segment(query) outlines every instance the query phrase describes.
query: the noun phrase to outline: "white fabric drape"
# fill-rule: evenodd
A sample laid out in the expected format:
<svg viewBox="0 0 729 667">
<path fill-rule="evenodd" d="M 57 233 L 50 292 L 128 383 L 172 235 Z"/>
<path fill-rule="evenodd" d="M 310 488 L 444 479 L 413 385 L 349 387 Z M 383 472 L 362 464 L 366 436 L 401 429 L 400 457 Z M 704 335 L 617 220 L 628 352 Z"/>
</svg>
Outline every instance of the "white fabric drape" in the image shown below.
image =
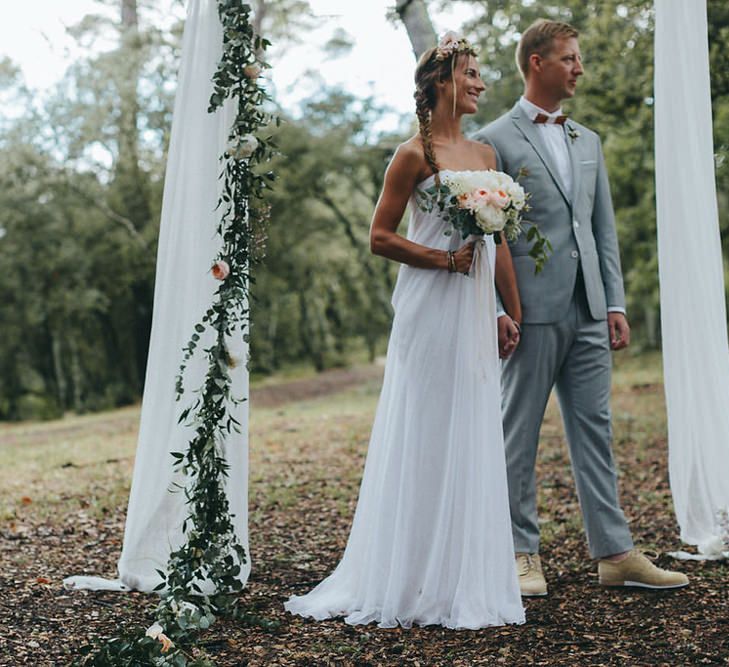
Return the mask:
<svg viewBox="0 0 729 667">
<path fill-rule="evenodd" d="M 212 77 L 221 54 L 222 31 L 215 0 L 191 0 L 188 6 L 163 199 L 156 277 L 153 320 L 138 443 L 122 553 L 118 565 L 119 579 L 115 582 L 119 590 L 131 589 L 151 591 L 160 581 L 155 569 L 165 570 L 170 551 L 182 544 L 181 524 L 188 511 L 182 492 L 170 493 L 171 482 L 185 480 L 173 474 L 171 452 L 186 450 L 194 430 L 176 422 L 182 409 L 193 401 L 206 373 L 206 358 L 201 353 L 190 362 L 185 378 L 186 391 L 180 402 L 175 402 L 175 377 L 182 359 L 182 350 L 194 328 L 211 303 L 217 284 L 209 271 L 220 245 L 215 232 L 220 213 L 215 211 L 219 190 L 220 155 L 223 151 L 234 115 L 232 104 L 216 114 L 207 113 Z M 247 451 L 248 409 L 246 404 L 229 408 L 242 425 L 242 433 L 230 436 L 226 445 L 226 457 L 230 467 L 227 490 L 239 542 L 248 550 L 247 523 Z M 248 378 L 245 361 L 247 350 L 241 335 L 228 342 L 232 356 L 241 361 L 233 371 L 233 396 L 247 396 Z M 99 589 L 103 582 L 93 577 L 72 577 L 65 582 L 68 587 Z M 209 340 L 203 336 L 197 349 L 200 353 Z M 241 572 L 243 582 L 248 578 L 250 563 Z"/>
<path fill-rule="evenodd" d="M 716 513 L 729 504 L 729 358 L 723 270 L 714 173 L 706 3 L 681 0 L 655 0 L 655 150 L 659 264 L 664 370 L 668 423 L 670 480 L 682 541 L 695 545 L 706 555 L 721 554 L 721 530 Z"/>
</svg>

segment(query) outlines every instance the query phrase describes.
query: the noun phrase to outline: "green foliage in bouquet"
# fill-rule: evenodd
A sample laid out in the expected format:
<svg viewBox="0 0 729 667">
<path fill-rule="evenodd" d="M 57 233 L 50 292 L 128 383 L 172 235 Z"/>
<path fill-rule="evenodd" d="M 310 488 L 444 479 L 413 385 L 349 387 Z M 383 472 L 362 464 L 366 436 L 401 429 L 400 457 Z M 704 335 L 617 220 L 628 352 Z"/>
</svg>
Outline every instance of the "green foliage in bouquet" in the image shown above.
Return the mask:
<svg viewBox="0 0 729 667">
<path fill-rule="evenodd" d="M 497 175 L 505 179 L 518 194 L 517 198 L 500 190 L 501 202 L 495 206 L 487 204 L 481 189 L 481 201 L 478 200 L 477 190 L 472 189 L 473 184 L 459 192 L 458 186 L 441 180 L 426 188 L 416 188 L 415 196 L 418 207 L 425 212 L 429 213 L 437 209 L 453 228 L 445 231 L 445 235 L 451 235 L 455 230 L 464 240 L 470 236 L 492 235 L 496 244 L 500 244 L 503 236 L 510 243 L 515 242 L 522 234 L 526 234 L 526 241 L 533 243 L 528 254 L 535 260 L 535 274 L 541 272 L 553 248 L 548 238 L 543 235 L 536 224 L 523 219 L 522 215 L 530 210 L 528 202 L 529 194 L 524 192 L 516 182 L 502 172 L 481 172 L 492 178 Z M 523 229 L 526 224 L 528 230 Z"/>
</svg>

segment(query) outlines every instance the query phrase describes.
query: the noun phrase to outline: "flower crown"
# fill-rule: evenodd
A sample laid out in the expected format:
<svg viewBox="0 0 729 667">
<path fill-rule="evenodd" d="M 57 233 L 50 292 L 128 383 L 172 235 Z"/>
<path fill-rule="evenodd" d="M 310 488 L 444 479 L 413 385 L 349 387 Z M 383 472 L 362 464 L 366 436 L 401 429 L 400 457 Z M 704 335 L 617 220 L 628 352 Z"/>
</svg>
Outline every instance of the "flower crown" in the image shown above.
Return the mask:
<svg viewBox="0 0 729 667">
<path fill-rule="evenodd" d="M 478 48 L 473 45 L 463 36 L 453 31 L 447 31 L 437 44 L 435 58 L 438 61 L 444 61 L 452 55 L 458 53 L 468 53 L 474 55 L 478 55 Z"/>
</svg>

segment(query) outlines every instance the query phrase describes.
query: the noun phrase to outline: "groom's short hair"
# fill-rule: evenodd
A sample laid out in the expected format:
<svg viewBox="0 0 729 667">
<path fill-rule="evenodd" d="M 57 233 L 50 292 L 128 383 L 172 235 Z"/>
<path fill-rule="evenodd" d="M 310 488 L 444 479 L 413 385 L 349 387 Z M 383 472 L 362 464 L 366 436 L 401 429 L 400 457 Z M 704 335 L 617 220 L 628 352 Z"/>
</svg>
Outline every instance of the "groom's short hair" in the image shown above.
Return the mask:
<svg viewBox="0 0 729 667">
<path fill-rule="evenodd" d="M 516 49 L 516 61 L 524 79 L 528 74 L 530 56 L 535 53 L 544 58 L 550 53 L 554 39 L 578 37 L 579 33 L 574 27 L 567 23 L 545 19 L 538 19 L 527 28 L 522 35 Z"/>
</svg>

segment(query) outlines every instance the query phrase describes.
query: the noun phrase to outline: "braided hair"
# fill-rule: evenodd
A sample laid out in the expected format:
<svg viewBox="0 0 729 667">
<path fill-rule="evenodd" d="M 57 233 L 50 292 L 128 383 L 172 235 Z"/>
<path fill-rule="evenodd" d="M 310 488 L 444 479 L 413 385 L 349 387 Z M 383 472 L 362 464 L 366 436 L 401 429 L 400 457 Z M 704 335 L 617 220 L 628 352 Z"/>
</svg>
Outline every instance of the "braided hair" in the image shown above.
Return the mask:
<svg viewBox="0 0 729 667">
<path fill-rule="evenodd" d="M 423 53 L 418 62 L 415 73 L 415 92 L 416 114 L 419 125 L 419 133 L 422 141 L 425 159 L 435 176 L 436 184 L 440 186 L 439 168 L 432 140 L 431 115 L 437 101 L 436 88 L 436 83 L 444 81 L 449 77 L 453 80 L 454 88 L 454 108 L 455 106 L 455 82 L 454 75 L 460 55 L 475 55 L 475 51 L 471 49 L 462 49 L 458 51 L 453 51 L 446 55 L 440 47 L 434 47 Z"/>
</svg>

